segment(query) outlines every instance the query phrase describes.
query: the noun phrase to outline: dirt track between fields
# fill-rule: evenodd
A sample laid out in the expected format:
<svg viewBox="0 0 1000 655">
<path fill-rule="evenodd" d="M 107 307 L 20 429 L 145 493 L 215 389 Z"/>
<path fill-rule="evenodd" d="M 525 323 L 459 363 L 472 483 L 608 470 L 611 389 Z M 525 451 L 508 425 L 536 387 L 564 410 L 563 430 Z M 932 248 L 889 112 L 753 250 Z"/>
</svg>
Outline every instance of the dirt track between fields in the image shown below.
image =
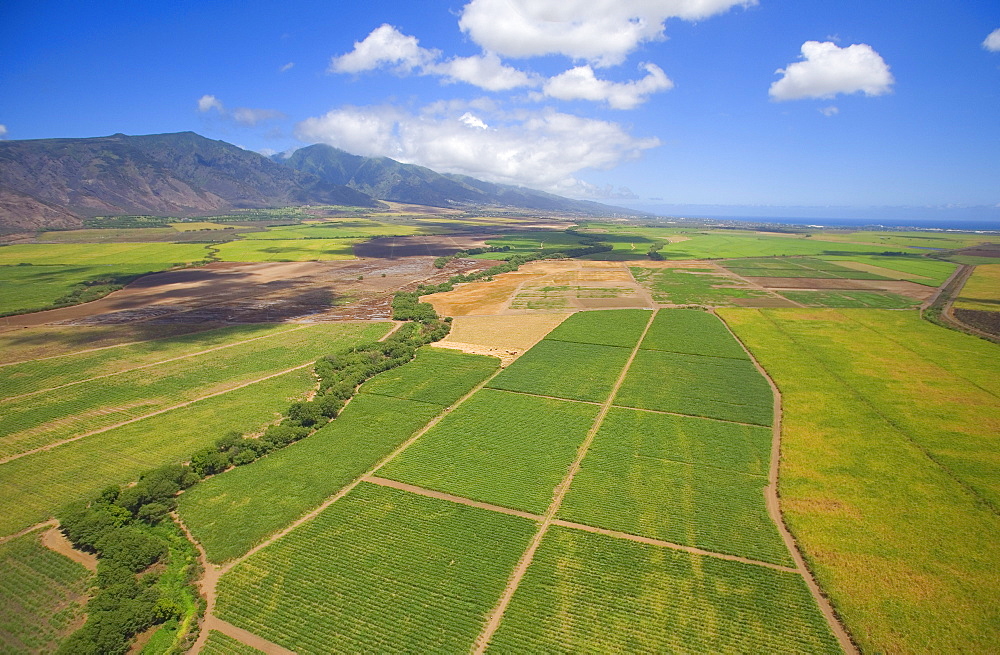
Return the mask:
<svg viewBox="0 0 1000 655">
<path fill-rule="evenodd" d="M 859 651 L 828 600 L 822 592 L 811 571 L 808 567 L 793 536 L 783 518 L 778 487 L 783 412 L 781 392 L 772 378 L 724 320 L 719 317 L 720 322 L 726 327 L 733 339 L 739 343 L 758 371 L 767 381 L 771 389 L 773 397 L 773 416 L 771 453 L 767 487 L 765 489 L 765 502 L 768 513 L 779 532 L 796 566 L 796 570 L 801 574 L 826 621 L 844 652 L 850 655 L 857 655 Z"/>
<path fill-rule="evenodd" d="M 42 538 L 42 543 L 45 547 L 78 563 L 91 571 L 97 572 L 98 559 L 96 555 L 84 552 L 75 548 L 71 542 L 65 537 L 58 527 L 54 526 L 43 533 Z"/>
</svg>

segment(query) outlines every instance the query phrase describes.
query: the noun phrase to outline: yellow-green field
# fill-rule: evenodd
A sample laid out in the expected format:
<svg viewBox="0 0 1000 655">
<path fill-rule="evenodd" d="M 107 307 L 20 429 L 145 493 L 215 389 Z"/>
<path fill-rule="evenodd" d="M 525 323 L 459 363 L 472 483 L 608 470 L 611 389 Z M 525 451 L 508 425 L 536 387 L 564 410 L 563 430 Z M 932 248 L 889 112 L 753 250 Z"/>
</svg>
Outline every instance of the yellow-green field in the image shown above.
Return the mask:
<svg viewBox="0 0 1000 655">
<path fill-rule="evenodd" d="M 985 311 L 1000 311 L 1000 263 L 977 266 L 963 288 L 954 305 L 955 308 Z"/>
<path fill-rule="evenodd" d="M 872 310 L 726 309 L 718 311 L 769 372 L 783 395 L 781 493 L 784 515 L 822 586 L 863 652 L 992 652 L 1000 641 L 1000 541 L 1000 477 L 1000 411 L 1000 349 L 991 343 L 924 322 L 915 313 Z"/>
<path fill-rule="evenodd" d="M 234 226 L 229 226 L 218 223 L 210 222 L 179 222 L 177 223 L 169 223 L 170 227 L 179 232 L 209 230 L 217 230 L 234 229 Z"/>
<path fill-rule="evenodd" d="M 246 262 L 318 261 L 354 259 L 353 245 L 365 239 L 344 239 L 297 239 L 242 241 L 228 242 L 217 246 L 217 257 L 223 261 Z"/>
</svg>

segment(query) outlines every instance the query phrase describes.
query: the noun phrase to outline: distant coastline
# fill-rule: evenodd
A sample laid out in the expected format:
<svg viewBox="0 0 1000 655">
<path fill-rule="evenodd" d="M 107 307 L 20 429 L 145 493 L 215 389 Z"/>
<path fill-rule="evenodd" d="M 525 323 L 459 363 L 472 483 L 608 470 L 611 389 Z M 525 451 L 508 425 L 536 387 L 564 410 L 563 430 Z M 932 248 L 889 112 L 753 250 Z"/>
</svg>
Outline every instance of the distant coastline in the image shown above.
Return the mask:
<svg viewBox="0 0 1000 655">
<path fill-rule="evenodd" d="M 958 231 L 991 232 L 1000 233 L 1000 221 L 986 220 L 882 219 L 797 217 L 733 216 L 709 215 L 685 215 L 684 218 L 716 221 L 723 223 L 733 222 L 740 223 L 770 224 L 821 227 L 869 229 L 883 228 L 889 230 L 910 229 L 939 231 L 943 230 Z"/>
</svg>

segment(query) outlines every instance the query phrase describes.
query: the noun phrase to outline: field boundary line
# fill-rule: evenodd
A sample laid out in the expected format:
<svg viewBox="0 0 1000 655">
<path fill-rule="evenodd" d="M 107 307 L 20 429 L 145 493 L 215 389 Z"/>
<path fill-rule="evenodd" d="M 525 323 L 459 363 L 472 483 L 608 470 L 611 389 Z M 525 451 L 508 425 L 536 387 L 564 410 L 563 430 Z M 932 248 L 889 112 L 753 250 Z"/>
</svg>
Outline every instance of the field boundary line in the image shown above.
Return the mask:
<svg viewBox="0 0 1000 655">
<path fill-rule="evenodd" d="M 180 404 L 165 408 L 134 418 L 72 437 L 55 442 L 30 450 L 0 459 L 0 465 L 31 455 L 46 451 L 98 434 L 165 413 L 186 407 L 195 403 L 233 392 L 258 383 L 305 368 L 314 364 L 316 360 L 312 360 L 306 363 L 256 379 L 242 383 L 236 386 L 193 399 Z"/>
<path fill-rule="evenodd" d="M 552 519 L 552 525 L 599 534 L 611 537 L 694 554 L 764 567 L 795 574 L 802 574 L 799 569 L 790 567 L 685 545 L 644 536 L 599 527 L 561 519 Z M 422 496 L 527 519 L 537 522 L 545 521 L 544 516 L 479 501 L 431 489 L 376 476 L 366 476 L 362 481 L 385 487 L 392 488 Z"/>
<path fill-rule="evenodd" d="M 462 505 L 486 510 L 527 519 L 537 522 L 543 520 L 543 516 L 480 501 L 394 480 L 372 475 L 364 476 L 362 481 L 381 486 L 395 489 L 427 497 L 434 498 Z"/>
<path fill-rule="evenodd" d="M 598 527 L 561 519 L 553 519 L 552 525 L 578 530 L 669 549 L 751 565 L 760 566 L 789 573 L 798 574 L 802 573 L 799 569 L 791 567 L 713 551 L 648 537 Z"/>
<path fill-rule="evenodd" d="M 494 387 L 485 387 L 489 390 L 534 397 L 552 400 L 570 402 L 584 404 L 595 405 L 599 406 L 603 404 L 601 402 L 567 398 L 513 390 Z"/>
<path fill-rule="evenodd" d="M 659 310 L 655 309 L 651 312 L 644 330 L 637 340 L 615 383 L 594 420 L 593 424 L 578 449 L 576 457 L 563 479 L 554 489 L 553 498 L 536 533 L 511 574 L 503 593 L 487 619 L 482 631 L 474 643 L 472 653 L 479 655 L 484 653 L 501 622 L 508 606 L 534 558 L 536 552 L 560 508 L 564 498 L 611 406 L 615 397 L 623 383 L 646 335 L 654 322 Z"/>
<path fill-rule="evenodd" d="M 794 537 L 785 522 L 781 507 L 778 483 L 780 468 L 783 408 L 781 391 L 772 378 L 756 359 L 750 350 L 723 319 L 712 311 L 717 318 L 746 352 L 757 369 L 768 383 L 772 391 L 774 414 L 768 484 L 765 488 L 765 501 L 768 513 L 779 532 L 789 552 L 827 623 L 845 654 L 856 655 L 860 652 L 829 600 L 822 591 L 807 564 Z"/>
<path fill-rule="evenodd" d="M 663 410 L 658 410 L 627 406 L 625 405 L 611 405 L 616 409 L 622 409 L 650 413 L 697 419 L 714 421 L 731 424 L 758 428 L 769 429 L 773 426 L 735 421 L 713 417 L 703 416 Z M 722 403 L 735 407 L 744 407 L 747 405 L 740 405 L 732 403 Z"/>
<path fill-rule="evenodd" d="M 55 527 L 59 525 L 58 521 L 54 518 L 33 525 L 14 533 L 0 537 L 0 545 L 31 533 L 46 527 Z"/>
<path fill-rule="evenodd" d="M 0 398 L 0 402 L 8 402 L 68 387 L 86 383 L 130 372 L 144 369 L 188 358 L 195 357 L 262 339 L 269 338 L 312 327 L 319 324 L 307 324 L 276 332 L 271 334 L 254 337 L 241 341 L 222 345 L 196 352 L 190 353 L 135 367 L 67 383 L 14 396 Z"/>
</svg>

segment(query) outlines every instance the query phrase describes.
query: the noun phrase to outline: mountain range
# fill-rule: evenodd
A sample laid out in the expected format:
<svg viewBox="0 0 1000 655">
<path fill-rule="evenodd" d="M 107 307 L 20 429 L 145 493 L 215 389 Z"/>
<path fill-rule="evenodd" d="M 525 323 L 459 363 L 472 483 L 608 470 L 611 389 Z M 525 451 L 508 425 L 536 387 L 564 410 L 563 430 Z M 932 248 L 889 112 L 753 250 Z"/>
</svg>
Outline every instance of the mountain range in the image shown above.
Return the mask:
<svg viewBox="0 0 1000 655">
<path fill-rule="evenodd" d="M 310 204 L 324 204 L 377 207 L 380 200 L 445 207 L 490 208 L 518 208 L 589 215 L 632 214 L 630 210 L 570 199 L 520 187 L 490 183 L 465 176 L 445 174 L 386 158 L 360 157 L 323 144 L 304 147 L 287 156 L 269 158 L 222 141 L 212 140 L 191 132 L 136 136 L 117 134 L 106 137 L 0 141 L 0 228 L 7 231 L 81 227 L 85 217 L 122 214 L 173 216 L 195 216 L 246 208 L 263 208 Z"/>
</svg>

